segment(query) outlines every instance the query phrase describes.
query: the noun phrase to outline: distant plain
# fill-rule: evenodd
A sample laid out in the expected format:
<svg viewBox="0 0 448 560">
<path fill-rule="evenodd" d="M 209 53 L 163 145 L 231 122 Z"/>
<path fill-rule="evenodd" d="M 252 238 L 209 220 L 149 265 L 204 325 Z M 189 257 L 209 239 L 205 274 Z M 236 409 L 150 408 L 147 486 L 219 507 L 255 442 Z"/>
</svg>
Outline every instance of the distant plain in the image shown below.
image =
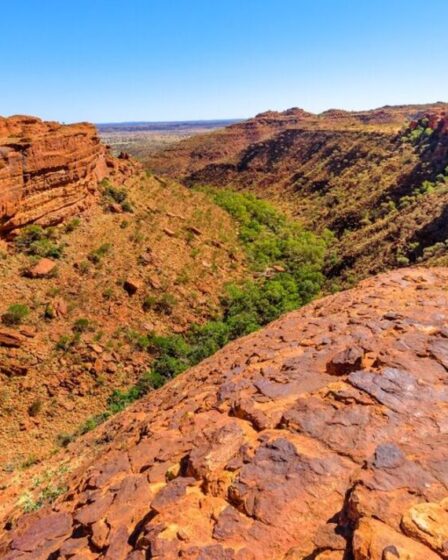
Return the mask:
<svg viewBox="0 0 448 560">
<path fill-rule="evenodd" d="M 100 123 L 96 125 L 103 142 L 111 147 L 113 153 L 117 155 L 121 152 L 126 152 L 135 157 L 140 158 L 163 149 L 169 145 L 197 134 L 209 132 L 241 121 L 241 119 L 227 119 L 222 120 L 175 121 L 167 122 L 133 122 L 111 123 Z"/>
</svg>

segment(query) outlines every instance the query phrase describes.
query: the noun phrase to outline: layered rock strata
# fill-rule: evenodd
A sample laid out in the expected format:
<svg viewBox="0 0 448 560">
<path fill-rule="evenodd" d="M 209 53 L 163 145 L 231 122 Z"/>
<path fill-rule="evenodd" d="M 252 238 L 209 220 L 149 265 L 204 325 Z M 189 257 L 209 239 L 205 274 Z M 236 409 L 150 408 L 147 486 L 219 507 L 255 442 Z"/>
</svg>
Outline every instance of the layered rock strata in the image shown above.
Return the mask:
<svg viewBox="0 0 448 560">
<path fill-rule="evenodd" d="M 89 205 L 96 194 L 98 181 L 109 175 L 116 175 L 118 179 L 124 174 L 129 174 L 129 163 L 112 158 L 100 141 L 94 126 L 87 123 L 64 125 L 54 122 L 45 122 L 35 117 L 21 116 L 14 116 L 9 118 L 0 118 L 0 234 L 6 234 L 31 223 L 50 225 L 60 222 L 65 218 L 81 211 Z"/>
</svg>

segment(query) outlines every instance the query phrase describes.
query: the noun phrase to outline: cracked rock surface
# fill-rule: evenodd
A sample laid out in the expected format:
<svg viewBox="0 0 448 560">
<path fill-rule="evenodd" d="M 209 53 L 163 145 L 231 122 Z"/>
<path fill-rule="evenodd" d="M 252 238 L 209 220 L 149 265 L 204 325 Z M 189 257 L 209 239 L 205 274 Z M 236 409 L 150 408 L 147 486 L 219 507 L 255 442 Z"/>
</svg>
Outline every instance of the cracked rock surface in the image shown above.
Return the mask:
<svg viewBox="0 0 448 560">
<path fill-rule="evenodd" d="M 262 330 L 233 343 L 102 426 L 95 434 L 105 442 L 95 459 L 72 474 L 67 493 L 46 509 L 21 517 L 15 527 L 5 533 L 0 549 L 1 559 L 142 560 L 146 559 L 223 560 L 432 560 L 448 556 L 448 269 L 402 269 L 362 282 L 357 288 L 325 298 L 287 315 Z"/>
</svg>

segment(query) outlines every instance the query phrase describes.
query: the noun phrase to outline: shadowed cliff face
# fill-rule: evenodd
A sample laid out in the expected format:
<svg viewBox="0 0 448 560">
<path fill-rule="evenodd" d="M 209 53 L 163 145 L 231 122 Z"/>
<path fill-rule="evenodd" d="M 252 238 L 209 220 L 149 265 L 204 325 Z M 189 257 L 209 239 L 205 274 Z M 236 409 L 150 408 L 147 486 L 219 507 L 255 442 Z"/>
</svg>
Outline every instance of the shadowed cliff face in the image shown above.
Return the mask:
<svg viewBox="0 0 448 560">
<path fill-rule="evenodd" d="M 296 109 L 279 113 L 270 112 L 210 134 L 197 136 L 147 158 L 147 165 L 157 172 L 179 178 L 191 186 L 207 184 L 251 191 L 282 206 L 308 226 L 319 231 L 327 227 L 336 234 L 339 259 L 329 270 L 330 275 L 345 279 L 362 277 L 401 265 L 423 261 L 432 264 L 448 264 L 447 250 L 438 251 L 436 261 L 432 245 L 446 240 L 437 224 L 448 201 L 448 130 L 445 104 L 436 104 L 429 106 L 388 107 L 377 110 L 355 113 L 331 110 L 316 116 Z M 436 229 L 440 232 L 435 236 L 425 233 Z M 433 184 L 428 190 L 426 182 Z"/>
<path fill-rule="evenodd" d="M 238 340 L 74 444 L 60 461 L 76 461 L 80 468 L 67 478 L 68 491 L 51 506 L 6 525 L 1 552 L 3 559 L 157 559 L 293 560 L 302 559 L 337 560 L 434 559 L 447 557 L 448 519 L 448 455 L 447 424 L 448 394 L 447 269 L 416 269 L 397 271 L 364 281 L 355 289 L 326 298 L 287 315 L 257 333 Z"/>
<path fill-rule="evenodd" d="M 45 122 L 35 117 L 16 116 L 8 118 L 0 118 L 0 233 L 6 233 L 31 223 L 46 225 L 53 225 L 89 206 L 94 198 L 98 181 L 111 175 L 120 182 L 133 172 L 129 163 L 110 157 L 105 146 L 101 145 L 94 126 L 86 123 L 71 125 L 63 125 L 53 122 Z"/>
</svg>

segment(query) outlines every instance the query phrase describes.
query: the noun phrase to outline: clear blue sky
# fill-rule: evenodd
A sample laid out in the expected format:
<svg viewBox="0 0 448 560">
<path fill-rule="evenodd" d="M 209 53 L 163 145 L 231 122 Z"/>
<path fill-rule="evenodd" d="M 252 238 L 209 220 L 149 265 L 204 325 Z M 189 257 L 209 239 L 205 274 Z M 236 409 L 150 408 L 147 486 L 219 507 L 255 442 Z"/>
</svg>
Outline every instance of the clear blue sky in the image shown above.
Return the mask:
<svg viewBox="0 0 448 560">
<path fill-rule="evenodd" d="M 316 112 L 329 108 L 359 109 L 391 104 L 448 100 L 448 0 L 9 0 L 1 3 L 0 22 L 0 115 L 24 113 L 68 122 L 82 120 L 98 122 L 140 120 L 177 120 L 246 117 L 268 109 L 282 110 L 295 105 Z"/>
</svg>

